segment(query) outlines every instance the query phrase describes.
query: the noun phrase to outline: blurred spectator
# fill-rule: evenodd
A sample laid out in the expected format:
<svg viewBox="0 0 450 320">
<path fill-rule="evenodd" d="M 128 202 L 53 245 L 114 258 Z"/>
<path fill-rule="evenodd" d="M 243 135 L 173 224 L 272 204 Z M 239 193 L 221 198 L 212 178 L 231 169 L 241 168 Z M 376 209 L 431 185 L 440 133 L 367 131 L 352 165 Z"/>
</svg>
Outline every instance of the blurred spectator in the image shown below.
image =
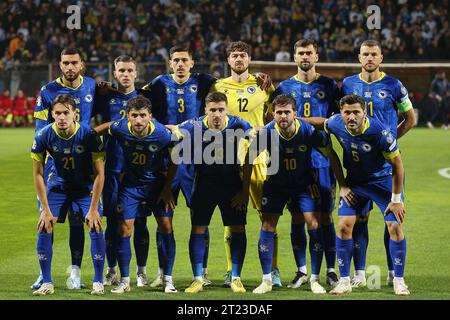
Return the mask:
<svg viewBox="0 0 450 320">
<path fill-rule="evenodd" d="M 108 74 L 109 70 L 106 68 L 105 68 L 103 64 L 99 64 L 96 68 L 93 69 L 94 77 L 98 76 L 101 82 L 102 81 L 107 81 L 108 79 Z"/>
<path fill-rule="evenodd" d="M 27 124 L 27 115 L 28 107 L 27 102 L 28 104 L 27 98 L 22 90 L 18 89 L 20 90 L 17 90 L 16 95 L 13 101 L 13 106 L 12 111 L 14 119 L 14 126 L 19 127 L 17 126 L 22 126 Z"/>
<path fill-rule="evenodd" d="M 289 50 L 287 46 L 288 45 L 283 44 L 280 49 L 281 50 L 277 52 L 275 56 L 275 61 L 280 62 L 290 62 L 291 60 L 291 58 Z"/>
<path fill-rule="evenodd" d="M 4 91 L 0 97 L 0 126 L 4 127 L 6 126 L 7 127 L 12 126 L 13 122 L 13 116 L 12 112 L 13 106 L 13 100 L 10 95 L 10 91 L 8 89 Z"/>
<path fill-rule="evenodd" d="M 431 84 L 430 88 L 430 92 L 435 104 L 437 111 L 435 111 L 439 114 L 442 121 L 443 128 L 447 130 L 449 128 L 448 123 L 449 125 L 449 119 L 448 119 L 450 111 L 450 84 L 447 79 L 445 71 L 440 71 L 442 72 L 437 73 Z M 426 124 L 431 128 L 433 127 L 432 121 Z"/>
</svg>

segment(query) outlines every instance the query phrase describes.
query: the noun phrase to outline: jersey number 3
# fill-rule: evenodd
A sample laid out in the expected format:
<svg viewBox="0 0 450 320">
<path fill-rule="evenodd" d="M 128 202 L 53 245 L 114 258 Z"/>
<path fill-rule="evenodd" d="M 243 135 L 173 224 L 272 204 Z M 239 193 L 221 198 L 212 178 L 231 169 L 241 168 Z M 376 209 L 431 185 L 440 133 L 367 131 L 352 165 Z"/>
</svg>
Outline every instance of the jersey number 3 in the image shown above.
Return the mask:
<svg viewBox="0 0 450 320">
<path fill-rule="evenodd" d="M 178 105 L 179 103 L 179 107 L 178 109 L 179 113 L 183 113 L 185 111 L 184 100 L 181 98 L 177 100 Z"/>
</svg>

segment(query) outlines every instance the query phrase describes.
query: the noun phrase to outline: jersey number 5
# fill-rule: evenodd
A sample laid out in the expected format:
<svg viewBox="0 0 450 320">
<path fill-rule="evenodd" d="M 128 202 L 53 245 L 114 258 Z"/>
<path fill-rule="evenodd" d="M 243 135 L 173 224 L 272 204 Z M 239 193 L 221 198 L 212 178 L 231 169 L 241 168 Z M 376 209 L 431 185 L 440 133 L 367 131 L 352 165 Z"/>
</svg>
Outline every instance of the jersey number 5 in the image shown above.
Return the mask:
<svg viewBox="0 0 450 320">
<path fill-rule="evenodd" d="M 239 107 L 239 112 L 248 112 L 247 107 L 248 103 L 248 99 L 246 98 L 240 98 L 238 99 Z"/>
</svg>

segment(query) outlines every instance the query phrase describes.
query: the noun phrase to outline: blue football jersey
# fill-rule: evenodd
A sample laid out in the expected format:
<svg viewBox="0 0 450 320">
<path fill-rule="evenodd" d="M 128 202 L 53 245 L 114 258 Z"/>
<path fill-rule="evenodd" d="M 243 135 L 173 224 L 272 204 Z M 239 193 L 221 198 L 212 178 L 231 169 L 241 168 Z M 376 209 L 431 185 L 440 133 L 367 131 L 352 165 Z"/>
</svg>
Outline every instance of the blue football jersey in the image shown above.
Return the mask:
<svg viewBox="0 0 450 320">
<path fill-rule="evenodd" d="M 348 95 L 355 94 L 360 96 L 365 100 L 367 108 L 368 115 L 377 119 L 389 127 L 396 138 L 397 136 L 398 115 L 397 111 L 405 112 L 413 108 L 408 97 L 408 91 L 399 80 L 382 72 L 380 78 L 372 82 L 369 83 L 361 79 L 361 74 L 350 76 L 344 79 L 342 85 L 342 91 L 343 95 Z"/>
<path fill-rule="evenodd" d="M 172 74 L 159 75 L 148 84 L 138 91 L 151 100 L 152 104 L 152 112 L 154 117 L 162 124 L 179 124 L 187 120 L 198 117 L 204 113 L 204 100 L 211 86 L 217 79 L 205 73 L 192 73 L 189 77 L 187 81 L 181 84 L 176 82 Z"/>
<path fill-rule="evenodd" d="M 154 120 L 150 120 L 150 132 L 147 136 L 139 138 L 134 135 L 131 130 L 131 125 L 127 119 L 122 119 L 111 124 L 109 131 L 110 135 L 116 138 L 123 150 L 125 163 L 124 164 L 124 176 L 122 183 L 128 187 L 134 187 L 142 185 L 149 184 L 154 181 L 163 178 L 165 169 L 164 164 L 164 159 L 168 154 L 168 149 L 171 144 L 171 132 L 161 124 Z"/>
<path fill-rule="evenodd" d="M 98 110 L 102 117 L 103 122 L 118 121 L 127 118 L 127 101 L 132 98 L 137 96 L 137 89 L 127 94 L 122 93 L 114 88 L 110 88 L 107 94 L 103 95 L 97 94 L 95 100 L 96 109 Z M 106 135 L 104 138 L 106 153 L 106 158 L 105 171 L 114 172 L 118 173 L 122 171 L 124 164 L 124 157 L 122 148 L 116 138 Z"/>
<path fill-rule="evenodd" d="M 34 110 L 34 117 L 37 119 L 36 124 L 36 130 L 40 129 L 46 125 L 54 121 L 49 111 L 51 104 L 56 96 L 63 94 L 69 94 L 74 97 L 76 104 L 76 121 L 89 126 L 91 118 L 95 113 L 93 109 L 95 92 L 96 88 L 96 83 L 94 79 L 87 77 L 81 77 L 81 83 L 79 87 L 73 89 L 64 85 L 62 79 L 58 78 L 55 80 L 42 87 L 39 97 L 38 96 Z"/>
<path fill-rule="evenodd" d="M 241 140 L 249 137 L 252 127 L 248 122 L 236 116 L 228 115 L 225 128 L 222 131 L 210 130 L 207 123 L 209 116 L 204 116 L 186 121 L 176 127 L 174 133 L 181 139 L 186 140 L 181 143 L 189 142 L 191 156 L 191 160 L 194 164 L 195 172 L 195 179 L 196 183 L 205 183 L 227 185 L 233 185 L 241 183 L 240 172 L 241 164 L 239 160 L 239 145 Z M 204 155 L 211 156 L 211 164 L 205 159 Z"/>
<path fill-rule="evenodd" d="M 92 179 L 91 175 L 93 174 L 92 162 L 100 159 L 104 160 L 104 149 L 103 144 L 99 136 L 90 127 L 76 122 L 76 128 L 74 134 L 68 138 L 64 138 L 58 135 L 56 124 L 50 124 L 37 132 L 31 150 L 31 157 L 38 161 L 44 162 L 47 152 L 53 160 L 56 175 L 50 175 L 47 182 L 47 186 L 60 185 L 74 189 L 86 188 L 92 184 Z"/>
<path fill-rule="evenodd" d="M 311 164 L 312 150 L 315 148 L 327 155 L 331 149 L 331 141 L 327 135 L 317 130 L 310 124 L 297 118 L 295 121 L 296 130 L 294 135 L 288 139 L 282 136 L 275 121 L 271 122 L 258 132 L 257 138 L 253 140 L 250 149 L 256 150 L 260 153 L 266 150 L 271 158 L 271 165 L 275 163 L 274 157 L 278 157 L 278 161 L 279 167 L 275 174 L 270 174 L 270 170 L 268 170 L 267 183 L 275 185 L 281 188 L 294 190 L 303 189 L 311 183 L 311 171 L 310 173 Z"/>
<path fill-rule="evenodd" d="M 326 132 L 334 134 L 341 145 L 343 150 L 343 158 L 344 166 L 347 171 L 347 180 L 352 183 L 366 182 L 391 175 L 392 171 L 392 166 L 385 160 L 393 158 L 399 154 L 397 142 L 393 132 L 385 125 L 376 119 L 367 117 L 364 124 L 364 131 L 359 135 L 354 136 L 346 129 L 341 114 L 333 116 L 325 121 L 324 127 Z"/>
<path fill-rule="evenodd" d="M 337 101 L 340 99 L 340 93 L 336 81 L 320 74 L 316 74 L 316 79 L 310 82 L 304 82 L 298 79 L 297 75 L 294 76 L 280 83 L 274 92 L 271 98 L 271 102 L 278 94 L 291 94 L 296 100 L 297 113 L 299 117 L 316 117 L 329 118 L 331 115 L 339 112 Z M 329 159 L 313 148 L 312 155 L 312 167 L 315 168 L 330 167 Z"/>
</svg>

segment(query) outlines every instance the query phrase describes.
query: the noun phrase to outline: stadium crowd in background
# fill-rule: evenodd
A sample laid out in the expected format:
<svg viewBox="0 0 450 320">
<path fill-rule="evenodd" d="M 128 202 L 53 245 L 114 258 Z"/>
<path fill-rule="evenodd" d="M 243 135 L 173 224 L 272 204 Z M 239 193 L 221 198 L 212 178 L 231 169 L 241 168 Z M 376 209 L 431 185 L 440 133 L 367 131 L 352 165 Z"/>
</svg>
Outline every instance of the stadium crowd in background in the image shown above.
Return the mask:
<svg viewBox="0 0 450 320">
<path fill-rule="evenodd" d="M 231 40 L 241 40 L 250 43 L 254 49 L 253 60 L 278 61 L 291 61 L 290 50 L 297 39 L 312 38 L 319 44 L 319 52 L 322 61 L 353 61 L 357 49 L 363 40 L 372 39 L 381 41 L 386 61 L 439 60 L 447 59 L 450 48 L 450 33 L 448 17 L 448 1 L 410 1 L 406 0 L 392 1 L 377 1 L 377 5 L 382 9 L 381 29 L 368 32 L 365 26 L 367 1 L 355 0 L 324 0 L 312 2 L 304 0 L 216 1 L 193 0 L 179 1 L 166 0 L 152 1 L 133 0 L 123 1 L 88 0 L 81 8 L 81 33 L 77 30 L 67 30 L 65 23 L 69 15 L 65 12 L 70 1 L 50 0 L 34 0 L 18 1 L 11 0 L 0 3 L 0 57 L 4 68 L 18 62 L 41 63 L 56 61 L 62 48 L 70 44 L 83 49 L 87 62 L 109 61 L 113 57 L 125 54 L 136 57 L 137 62 L 161 62 L 168 59 L 168 49 L 176 44 L 189 43 L 194 50 L 196 61 L 212 61 L 216 55 L 224 61 L 224 49 Z"/>
</svg>

